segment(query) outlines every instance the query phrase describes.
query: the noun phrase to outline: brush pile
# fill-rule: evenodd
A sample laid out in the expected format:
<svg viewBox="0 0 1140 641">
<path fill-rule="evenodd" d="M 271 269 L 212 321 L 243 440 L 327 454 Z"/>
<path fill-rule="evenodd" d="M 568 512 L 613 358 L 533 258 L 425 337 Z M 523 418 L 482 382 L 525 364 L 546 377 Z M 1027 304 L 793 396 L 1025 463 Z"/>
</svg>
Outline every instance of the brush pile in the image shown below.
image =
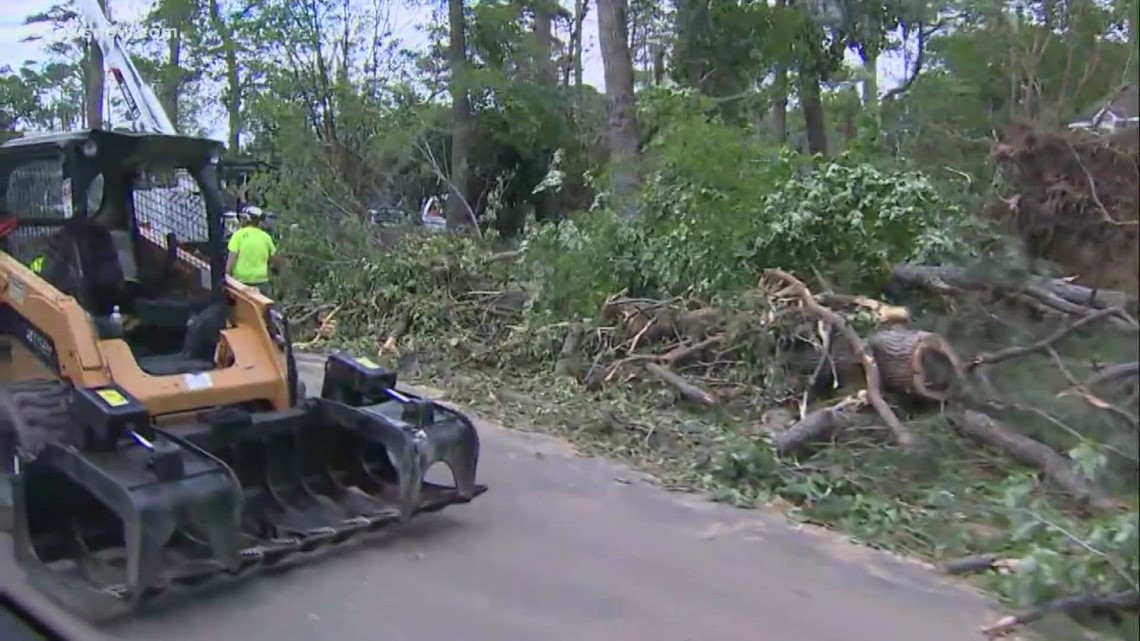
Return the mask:
<svg viewBox="0 0 1140 641">
<path fill-rule="evenodd" d="M 1022 239 L 1027 253 L 1032 257 L 1051 261 L 1089 287 L 1113 288 L 1136 294 L 1140 255 L 1140 130 L 1132 129 L 1109 134 L 1097 134 L 1081 131 L 1058 133 L 1043 131 L 1028 125 L 1010 127 L 991 151 L 1010 196 L 991 204 L 989 214 L 1002 219 Z"/>
</svg>

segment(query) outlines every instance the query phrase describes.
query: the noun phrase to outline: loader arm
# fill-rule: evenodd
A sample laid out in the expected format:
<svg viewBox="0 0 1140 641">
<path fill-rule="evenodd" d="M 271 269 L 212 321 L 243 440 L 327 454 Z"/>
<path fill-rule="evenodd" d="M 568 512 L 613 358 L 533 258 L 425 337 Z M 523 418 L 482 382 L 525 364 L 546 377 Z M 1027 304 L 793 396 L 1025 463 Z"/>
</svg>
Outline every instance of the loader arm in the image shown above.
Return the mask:
<svg viewBox="0 0 1140 641">
<path fill-rule="evenodd" d="M 90 27 L 97 45 L 103 53 L 106 66 L 111 73 L 123 94 L 133 119 L 142 125 L 147 132 L 177 135 L 178 131 L 151 88 L 145 82 L 122 43 L 121 39 L 114 31 L 114 26 L 99 5 L 98 0 L 75 0 L 79 10 Z"/>
</svg>

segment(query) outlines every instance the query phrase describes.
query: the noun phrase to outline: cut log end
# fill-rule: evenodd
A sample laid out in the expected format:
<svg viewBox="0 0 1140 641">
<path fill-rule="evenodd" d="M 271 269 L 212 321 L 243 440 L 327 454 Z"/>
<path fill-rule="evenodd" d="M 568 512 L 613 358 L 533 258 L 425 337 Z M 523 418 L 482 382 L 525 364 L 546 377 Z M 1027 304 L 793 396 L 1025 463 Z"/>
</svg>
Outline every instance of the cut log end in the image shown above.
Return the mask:
<svg viewBox="0 0 1140 641">
<path fill-rule="evenodd" d="M 941 402 L 948 400 L 957 388 L 963 371 L 960 359 L 951 345 L 940 335 L 924 331 L 901 328 L 894 328 L 878 332 L 870 340 L 871 351 L 882 373 L 884 388 L 926 401 Z"/>
</svg>

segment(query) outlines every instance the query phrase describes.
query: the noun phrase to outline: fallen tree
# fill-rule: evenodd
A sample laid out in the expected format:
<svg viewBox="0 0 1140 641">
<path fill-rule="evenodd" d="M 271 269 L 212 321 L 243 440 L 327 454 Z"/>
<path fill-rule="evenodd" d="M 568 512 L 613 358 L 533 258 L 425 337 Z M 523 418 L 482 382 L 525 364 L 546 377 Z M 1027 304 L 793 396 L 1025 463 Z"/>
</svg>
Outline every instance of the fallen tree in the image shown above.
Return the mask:
<svg viewBox="0 0 1140 641">
<path fill-rule="evenodd" d="M 292 295 L 299 335 L 314 347 L 338 341 L 376 351 L 394 367 L 425 372 L 469 402 L 495 404 L 496 411 L 525 413 L 525 421 L 558 430 L 587 451 L 627 457 L 678 486 L 708 489 L 731 501 L 751 505 L 776 496 L 815 521 L 856 531 L 858 537 L 885 545 L 905 539 L 907 551 L 931 557 L 972 552 L 1006 559 L 1003 591 L 1016 593 L 1014 583 L 1037 581 L 1028 558 L 1041 550 L 1058 550 L 1054 565 L 1094 567 L 1105 558 L 1129 568 L 1123 545 L 1074 550 L 1070 539 L 1091 540 L 1093 529 L 1128 542 L 1110 472 L 1135 473 L 1137 454 L 1115 441 L 1136 437 L 1125 416 L 1137 380 L 1135 298 L 1127 292 L 1093 289 L 1061 279 L 1004 276 L 975 269 L 922 264 L 912 250 L 887 247 L 886 237 L 917 246 L 914 220 L 941 222 L 912 202 L 900 201 L 898 219 L 880 219 L 860 230 L 874 246 L 852 249 L 829 237 L 805 248 L 805 226 L 767 231 L 760 216 L 731 222 L 698 219 L 693 212 L 635 228 L 600 216 L 537 234 L 519 250 L 492 254 L 471 238 L 415 238 L 379 257 L 366 254 L 320 263 L 321 275 Z M 847 233 L 853 222 L 799 184 L 763 204 L 769 214 L 809 196 L 819 201 L 821 233 Z M 1046 535 L 1013 524 L 1015 510 L 1027 511 L 1025 495 L 1052 505 Z M 855 255 L 851 280 L 819 273 L 820 265 L 838 264 L 846 252 Z M 975 520 L 999 532 L 989 538 L 960 534 Z M 1120 587 L 1090 571 L 1087 583 L 1106 595 Z M 956 536 L 916 533 L 920 523 L 936 525 Z M 844 173 L 886 191 L 890 182 Z M 932 305 L 916 293 L 934 294 L 950 312 Z M 884 254 L 905 261 L 891 268 L 881 263 Z M 763 269 L 773 255 L 788 269 Z M 719 229 L 691 241 L 692 229 Z"/>
</svg>

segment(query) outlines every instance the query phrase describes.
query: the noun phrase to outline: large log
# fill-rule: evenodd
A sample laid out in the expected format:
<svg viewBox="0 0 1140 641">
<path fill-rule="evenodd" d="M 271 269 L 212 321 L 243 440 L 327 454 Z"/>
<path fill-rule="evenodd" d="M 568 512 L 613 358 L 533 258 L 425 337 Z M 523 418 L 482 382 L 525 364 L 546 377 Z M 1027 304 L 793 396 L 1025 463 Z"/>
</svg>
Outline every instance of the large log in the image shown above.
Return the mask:
<svg viewBox="0 0 1140 641">
<path fill-rule="evenodd" d="M 893 267 L 888 291 L 899 292 L 914 289 L 944 290 L 948 288 L 963 289 L 983 289 L 992 288 L 1019 289 L 1019 284 L 1010 279 L 1001 279 L 995 275 L 953 266 L 938 266 L 907 264 L 901 264 Z M 1041 277 L 1032 277 L 1026 282 L 1021 284 L 1022 289 L 1027 286 L 1056 297 L 1074 305 L 1098 309 L 1120 307 L 1134 314 L 1137 308 L 1137 298 L 1122 291 L 1096 289 L 1075 284 L 1063 279 L 1052 279 Z"/>
<path fill-rule="evenodd" d="M 885 389 L 923 400 L 939 402 L 948 400 L 956 389 L 962 376 L 961 362 L 952 346 L 941 336 L 931 332 L 902 328 L 894 328 L 880 331 L 871 337 L 869 345 L 882 374 L 883 384 Z"/>
<path fill-rule="evenodd" d="M 773 437 L 773 446 L 778 456 L 785 456 L 806 449 L 809 445 L 831 439 L 836 433 L 852 424 L 859 412 L 867 406 L 866 392 L 862 392 L 842 400 L 836 404 L 809 412 L 803 419 Z"/>
<path fill-rule="evenodd" d="M 971 410 L 950 415 L 951 424 L 964 435 L 986 446 L 1003 453 L 1020 463 L 1038 470 L 1052 483 L 1097 510 L 1111 510 L 1120 506 L 1117 502 L 1083 477 L 1072 461 L 1062 456 L 1045 444 L 1010 430 L 986 414 Z"/>
</svg>

